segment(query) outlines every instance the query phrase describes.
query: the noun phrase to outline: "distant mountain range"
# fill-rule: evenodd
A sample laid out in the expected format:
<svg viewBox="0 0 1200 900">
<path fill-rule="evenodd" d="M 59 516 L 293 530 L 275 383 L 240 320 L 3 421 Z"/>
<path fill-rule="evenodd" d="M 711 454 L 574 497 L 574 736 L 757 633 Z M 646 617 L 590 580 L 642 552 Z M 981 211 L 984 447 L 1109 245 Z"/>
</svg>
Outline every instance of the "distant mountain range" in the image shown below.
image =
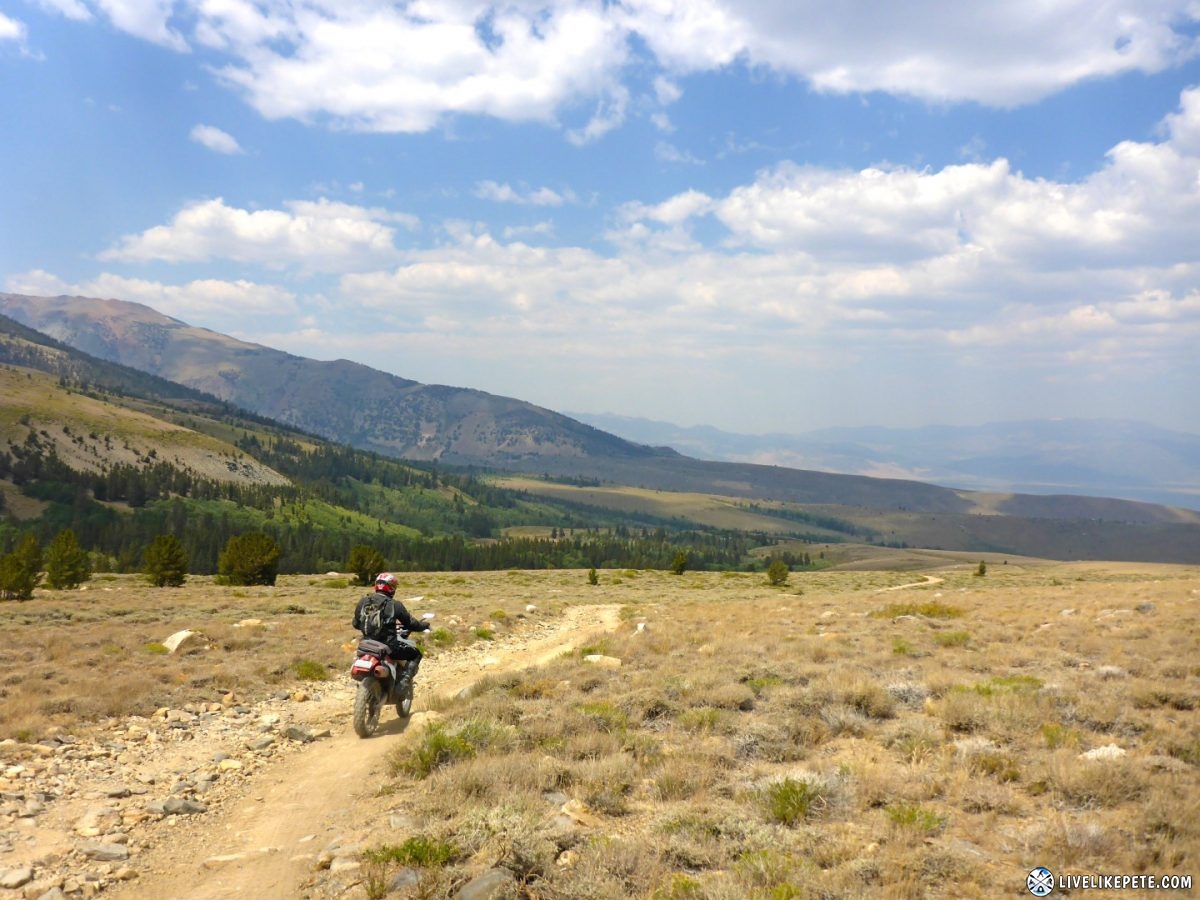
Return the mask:
<svg viewBox="0 0 1200 900">
<path fill-rule="evenodd" d="M 823 429 L 799 434 L 742 435 L 706 426 L 685 427 L 659 421 L 616 415 L 567 412 L 573 418 L 633 441 L 668 446 L 688 456 L 709 460 L 764 464 L 886 478 L 910 479 L 974 491 L 1103 496 L 1200 509 L 1200 436 L 1127 421 L 1070 419 L 1005 422 L 966 427 L 930 426 L 907 429 L 872 427 Z"/>
<path fill-rule="evenodd" d="M 1197 512 L 1098 496 L 971 493 L 877 470 L 873 476 L 788 467 L 774 462 L 725 462 L 699 459 L 658 444 L 675 443 L 682 449 L 697 453 L 696 432 L 643 434 L 648 440 L 626 439 L 568 416 L 513 399 L 459 387 L 428 386 L 345 360 L 324 362 L 302 358 L 186 324 L 133 302 L 57 296 L 56 299 L 0 293 L 0 313 L 88 354 L 131 367 L 204 392 L 251 412 L 344 444 L 397 457 L 662 491 L 716 494 L 736 501 L 835 506 L 893 520 L 875 530 L 914 545 L 1005 548 L 1009 552 L 1050 553 L 1052 548 L 1070 557 L 1200 560 L 1200 522 Z M 879 440 L 875 457 L 867 457 L 857 441 L 837 442 L 827 433 L 825 464 L 836 459 L 832 448 L 845 448 L 841 459 L 875 460 L 915 472 L 922 456 L 935 462 L 925 467 L 934 472 L 944 459 L 959 459 L 935 440 L 921 452 L 892 434 L 891 445 Z M 937 523 L 936 536 L 914 527 L 913 517 Z M 712 448 L 718 440 L 737 441 L 714 430 L 701 431 Z M 907 455 L 877 449 L 907 446 Z M 915 545 L 905 532 L 934 543 Z"/>
</svg>

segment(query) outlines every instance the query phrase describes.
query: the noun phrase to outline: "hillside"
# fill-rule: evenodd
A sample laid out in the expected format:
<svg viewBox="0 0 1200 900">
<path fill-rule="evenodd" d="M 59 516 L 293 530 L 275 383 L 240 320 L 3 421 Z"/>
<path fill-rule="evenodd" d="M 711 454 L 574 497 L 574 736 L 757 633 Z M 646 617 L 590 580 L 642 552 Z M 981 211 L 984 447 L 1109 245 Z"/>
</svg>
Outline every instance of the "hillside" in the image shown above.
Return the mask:
<svg viewBox="0 0 1200 900">
<path fill-rule="evenodd" d="M 416 433 L 440 466 L 438 475 L 397 460 L 412 444 L 366 441 L 382 455 L 361 454 L 237 407 L 206 392 L 93 357 L 16 323 L 0 321 L 0 360 L 44 370 L 48 375 L 9 373 L 3 440 L 13 449 L 29 440 L 73 471 L 98 472 L 94 479 L 63 475 L 75 488 L 41 489 L 68 505 L 81 489 L 98 499 L 163 503 L 179 492 L 171 478 L 218 479 L 256 489 L 191 487 L 192 496 L 220 496 L 237 507 L 222 529 L 257 527 L 278 532 L 290 545 L 289 566 L 336 564 L 356 540 L 377 542 L 389 558 L 404 556 L 410 565 L 478 567 L 513 565 L 615 565 L 635 558 L 656 566 L 668 565 L 677 545 L 691 548 L 697 565 L 742 566 L 753 548 L 779 540 L 864 543 L 1039 556 L 1190 562 L 1200 560 L 1200 512 L 1106 498 L 974 493 L 918 482 L 699 460 L 621 440 L 528 404 L 475 391 L 419 385 L 351 363 L 317 363 L 193 328 L 133 304 L 60 298 L 45 304 L 4 295 L 22 310 L 60 310 L 74 338 L 129 354 L 146 361 L 146 348 L 158 343 L 175 369 L 197 368 L 202 358 L 211 371 L 240 372 L 223 382 L 244 385 L 239 397 L 267 397 L 286 388 L 298 404 L 305 394 L 295 386 L 310 378 L 341 399 L 332 419 L 315 408 L 292 416 L 328 429 L 366 413 L 356 399 L 383 384 L 407 385 L 392 434 Z M 503 544 L 501 550 L 463 540 L 494 537 L 529 526 L 538 540 L 559 529 L 655 529 L 654 547 L 621 542 Z M 283 384 L 250 374 L 282 367 L 292 374 Z M 543 476 L 518 483 L 495 479 L 504 471 Z M 458 539 L 453 549 L 411 543 L 420 540 Z M 29 497 L 5 487 L 13 513 Z M 216 561 L 212 533 L 201 555 Z M 131 460 L 155 477 L 130 475 Z M 451 462 L 475 468 L 456 476 Z M 677 498 L 706 497 L 699 505 Z M 341 377 L 321 381 L 335 367 Z M 428 416 L 413 411 L 432 403 Z"/>
<path fill-rule="evenodd" d="M 136 303 L 73 297 L 43 298 L 0 293 L 0 312 L 27 326 L 100 359 L 116 362 L 196 389 L 273 420 L 342 443 L 407 459 L 438 460 L 446 464 L 514 466 L 533 460 L 591 457 L 643 459 L 675 454 L 629 442 L 532 404 L 475 390 L 422 384 L 346 360 L 320 361 L 307 359 L 191 326 Z"/>
<path fill-rule="evenodd" d="M 803 503 L 826 503 L 882 509 L 969 513 L 977 504 L 966 493 L 907 478 L 852 476 L 753 463 L 724 463 L 693 459 L 666 448 L 635 443 L 525 402 L 470 389 L 425 385 L 345 360 L 326 362 L 306 359 L 191 326 L 139 304 L 116 300 L 0 294 L 0 313 L 96 357 L 117 362 L 205 392 L 253 412 L 338 442 L 407 459 L 603 481 L 673 491 L 694 491 Z M 1132 522 L 1178 521 L 1178 515 L 1157 506 L 1113 500 L 1093 502 L 1085 516 Z M 1071 519 L 1079 517 L 1077 500 L 1052 498 L 1036 501 L 1036 511 L 1014 514 Z M 1009 504 L 1022 503 L 1015 494 Z"/>
</svg>

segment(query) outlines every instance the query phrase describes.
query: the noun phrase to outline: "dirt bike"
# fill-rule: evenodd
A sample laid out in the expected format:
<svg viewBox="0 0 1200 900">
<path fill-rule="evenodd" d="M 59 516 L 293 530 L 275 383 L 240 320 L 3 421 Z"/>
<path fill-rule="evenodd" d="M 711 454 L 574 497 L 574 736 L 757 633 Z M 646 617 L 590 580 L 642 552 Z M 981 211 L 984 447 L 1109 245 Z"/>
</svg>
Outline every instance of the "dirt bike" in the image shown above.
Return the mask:
<svg viewBox="0 0 1200 900">
<path fill-rule="evenodd" d="M 371 736 L 377 729 L 384 704 L 394 704 L 400 718 L 406 718 L 410 715 L 413 699 L 413 684 L 411 679 L 402 680 L 400 676 L 408 664 L 404 660 L 393 660 L 387 643 L 365 638 L 358 644 L 350 672 L 351 678 L 358 683 L 353 712 L 353 728 L 358 736 L 364 738 Z M 410 634 L 408 630 L 398 630 L 400 637 L 407 640 Z M 434 616 L 428 612 L 423 618 L 427 621 Z"/>
</svg>

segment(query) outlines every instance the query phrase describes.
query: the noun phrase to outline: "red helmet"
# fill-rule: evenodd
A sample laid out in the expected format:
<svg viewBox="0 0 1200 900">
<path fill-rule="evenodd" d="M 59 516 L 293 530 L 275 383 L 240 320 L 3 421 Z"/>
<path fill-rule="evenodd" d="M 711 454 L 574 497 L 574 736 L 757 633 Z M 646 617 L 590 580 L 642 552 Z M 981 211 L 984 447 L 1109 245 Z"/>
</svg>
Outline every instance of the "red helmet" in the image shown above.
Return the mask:
<svg viewBox="0 0 1200 900">
<path fill-rule="evenodd" d="M 398 582 L 396 577 L 392 573 L 385 572 L 377 575 L 375 580 L 374 587 L 375 591 L 385 593 L 390 597 L 394 597 Z"/>
</svg>

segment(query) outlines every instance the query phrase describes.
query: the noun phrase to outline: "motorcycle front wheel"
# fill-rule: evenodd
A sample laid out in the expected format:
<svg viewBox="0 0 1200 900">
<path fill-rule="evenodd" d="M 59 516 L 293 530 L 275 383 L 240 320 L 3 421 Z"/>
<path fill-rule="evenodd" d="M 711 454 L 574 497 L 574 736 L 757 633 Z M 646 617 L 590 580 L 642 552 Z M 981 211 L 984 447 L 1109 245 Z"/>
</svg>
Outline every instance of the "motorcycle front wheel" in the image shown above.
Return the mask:
<svg viewBox="0 0 1200 900">
<path fill-rule="evenodd" d="M 371 736 L 377 729 L 382 706 L 382 693 L 379 683 L 374 679 L 368 678 L 359 682 L 358 689 L 355 700 L 353 718 L 353 729 L 359 737 L 364 738 Z"/>
<path fill-rule="evenodd" d="M 413 687 L 410 681 L 395 705 L 397 713 L 401 718 L 406 718 L 410 715 L 413 701 Z"/>
</svg>

